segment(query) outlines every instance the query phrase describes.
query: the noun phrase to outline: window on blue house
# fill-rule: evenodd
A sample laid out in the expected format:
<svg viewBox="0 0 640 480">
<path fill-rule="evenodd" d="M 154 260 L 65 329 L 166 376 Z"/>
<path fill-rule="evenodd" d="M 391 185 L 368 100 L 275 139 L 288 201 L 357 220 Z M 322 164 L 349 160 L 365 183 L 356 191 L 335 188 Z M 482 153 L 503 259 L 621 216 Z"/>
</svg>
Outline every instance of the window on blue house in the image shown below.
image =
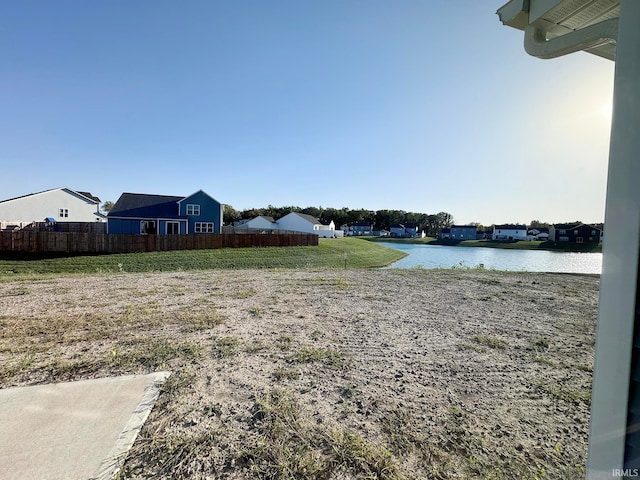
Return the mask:
<svg viewBox="0 0 640 480">
<path fill-rule="evenodd" d="M 143 234 L 155 234 L 157 233 L 156 226 L 156 222 L 154 221 L 144 221 L 144 220 L 140 222 L 140 233 Z"/>
<path fill-rule="evenodd" d="M 195 216 L 199 216 L 200 214 L 200 205 L 196 204 L 187 204 L 186 207 L 186 214 L 188 215 Z"/>
<path fill-rule="evenodd" d="M 196 222 L 195 225 L 195 233 L 213 233 L 214 231 L 214 224 L 210 222 Z"/>
</svg>

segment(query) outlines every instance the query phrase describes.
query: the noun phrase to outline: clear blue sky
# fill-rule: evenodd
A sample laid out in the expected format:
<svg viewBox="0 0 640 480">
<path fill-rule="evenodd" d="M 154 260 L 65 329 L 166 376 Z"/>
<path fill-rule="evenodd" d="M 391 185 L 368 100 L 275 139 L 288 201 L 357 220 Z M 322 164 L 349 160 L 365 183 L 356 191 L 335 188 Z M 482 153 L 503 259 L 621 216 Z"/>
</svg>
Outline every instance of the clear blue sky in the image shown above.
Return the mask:
<svg viewBox="0 0 640 480">
<path fill-rule="evenodd" d="M 603 221 L 607 164 L 614 63 L 582 52 L 554 60 L 537 60 L 523 52 L 523 33 L 501 25 L 495 12 L 502 0 L 325 0 L 321 1 L 205 0 L 38 0 L 4 2 L 0 7 L 0 119 L 1 199 L 63 186 L 94 193 L 103 200 L 116 201 L 122 192 L 186 195 L 200 189 L 238 210 L 274 205 L 393 209 L 429 213 L 450 212 L 457 223 L 556 222 L 578 220 Z"/>
</svg>

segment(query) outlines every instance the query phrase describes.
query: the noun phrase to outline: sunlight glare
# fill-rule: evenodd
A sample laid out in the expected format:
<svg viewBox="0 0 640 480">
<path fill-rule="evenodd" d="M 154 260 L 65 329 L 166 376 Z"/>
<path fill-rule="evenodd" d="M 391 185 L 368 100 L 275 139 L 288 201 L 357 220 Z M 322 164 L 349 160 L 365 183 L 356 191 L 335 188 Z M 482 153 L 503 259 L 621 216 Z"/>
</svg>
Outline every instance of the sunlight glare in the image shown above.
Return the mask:
<svg viewBox="0 0 640 480">
<path fill-rule="evenodd" d="M 611 123 L 612 119 L 613 107 L 613 99 L 609 99 L 603 106 L 601 112 L 601 113 L 607 121 L 609 123 Z"/>
</svg>

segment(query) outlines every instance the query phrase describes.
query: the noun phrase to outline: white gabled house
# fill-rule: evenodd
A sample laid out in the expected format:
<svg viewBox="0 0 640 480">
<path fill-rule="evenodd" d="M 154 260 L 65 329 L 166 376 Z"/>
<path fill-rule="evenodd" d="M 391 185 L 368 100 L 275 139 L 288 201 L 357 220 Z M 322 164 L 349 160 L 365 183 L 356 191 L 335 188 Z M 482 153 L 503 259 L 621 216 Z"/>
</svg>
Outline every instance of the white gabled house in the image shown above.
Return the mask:
<svg viewBox="0 0 640 480">
<path fill-rule="evenodd" d="M 247 219 L 234 222 L 234 227 L 239 230 L 274 230 L 278 229 L 278 225 L 272 217 L 264 216 L 260 215 L 252 219 Z"/>
<path fill-rule="evenodd" d="M 525 240 L 527 239 L 527 229 L 526 225 L 518 225 L 506 224 L 504 225 L 494 225 L 492 237 L 492 240 L 502 240 L 506 241 Z"/>
<path fill-rule="evenodd" d="M 337 236 L 342 236 L 343 232 L 340 230 L 336 231 L 334 222 L 332 221 L 327 225 L 322 224 L 318 219 L 310 215 L 294 212 L 292 212 L 277 220 L 278 229 L 282 230 L 300 232 L 316 234 L 324 238 L 329 238 Z M 339 235 L 336 234 L 337 231 Z"/>
<path fill-rule="evenodd" d="M 550 237 L 548 230 L 550 229 L 545 229 L 545 230 L 537 228 L 532 228 L 534 229 L 529 229 L 527 233 L 527 240 L 536 240 L 545 241 L 549 240 L 549 235 Z"/>
<path fill-rule="evenodd" d="M 0 201 L 0 223 L 3 229 L 8 228 L 23 227 L 33 222 L 42 222 L 48 218 L 52 218 L 57 222 L 102 222 L 106 220 L 106 215 L 100 212 L 100 199 L 87 192 L 74 191 L 66 187 L 61 187 Z"/>
</svg>

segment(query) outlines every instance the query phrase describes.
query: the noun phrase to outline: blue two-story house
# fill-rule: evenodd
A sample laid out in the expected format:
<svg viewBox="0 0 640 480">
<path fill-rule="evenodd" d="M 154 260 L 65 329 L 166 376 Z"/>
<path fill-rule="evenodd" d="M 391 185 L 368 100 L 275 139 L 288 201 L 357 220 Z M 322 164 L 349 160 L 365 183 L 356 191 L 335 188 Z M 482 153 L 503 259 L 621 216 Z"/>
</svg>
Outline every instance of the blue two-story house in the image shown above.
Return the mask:
<svg viewBox="0 0 640 480">
<path fill-rule="evenodd" d="M 418 237 L 418 227 L 414 226 L 406 226 L 401 224 L 397 224 L 390 227 L 390 237 L 409 238 L 414 238 Z"/>
<path fill-rule="evenodd" d="M 452 225 L 450 231 L 450 238 L 456 240 L 476 240 L 477 227 L 473 225 Z"/>
<path fill-rule="evenodd" d="M 373 224 L 366 222 L 358 222 L 351 225 L 350 231 L 352 236 L 367 236 L 372 235 L 373 231 Z"/>
<path fill-rule="evenodd" d="M 200 189 L 193 194 L 186 197 L 127 193 L 123 193 L 107 215 L 107 230 L 109 234 L 174 234 L 221 233 L 223 220 L 223 205 Z"/>
</svg>

